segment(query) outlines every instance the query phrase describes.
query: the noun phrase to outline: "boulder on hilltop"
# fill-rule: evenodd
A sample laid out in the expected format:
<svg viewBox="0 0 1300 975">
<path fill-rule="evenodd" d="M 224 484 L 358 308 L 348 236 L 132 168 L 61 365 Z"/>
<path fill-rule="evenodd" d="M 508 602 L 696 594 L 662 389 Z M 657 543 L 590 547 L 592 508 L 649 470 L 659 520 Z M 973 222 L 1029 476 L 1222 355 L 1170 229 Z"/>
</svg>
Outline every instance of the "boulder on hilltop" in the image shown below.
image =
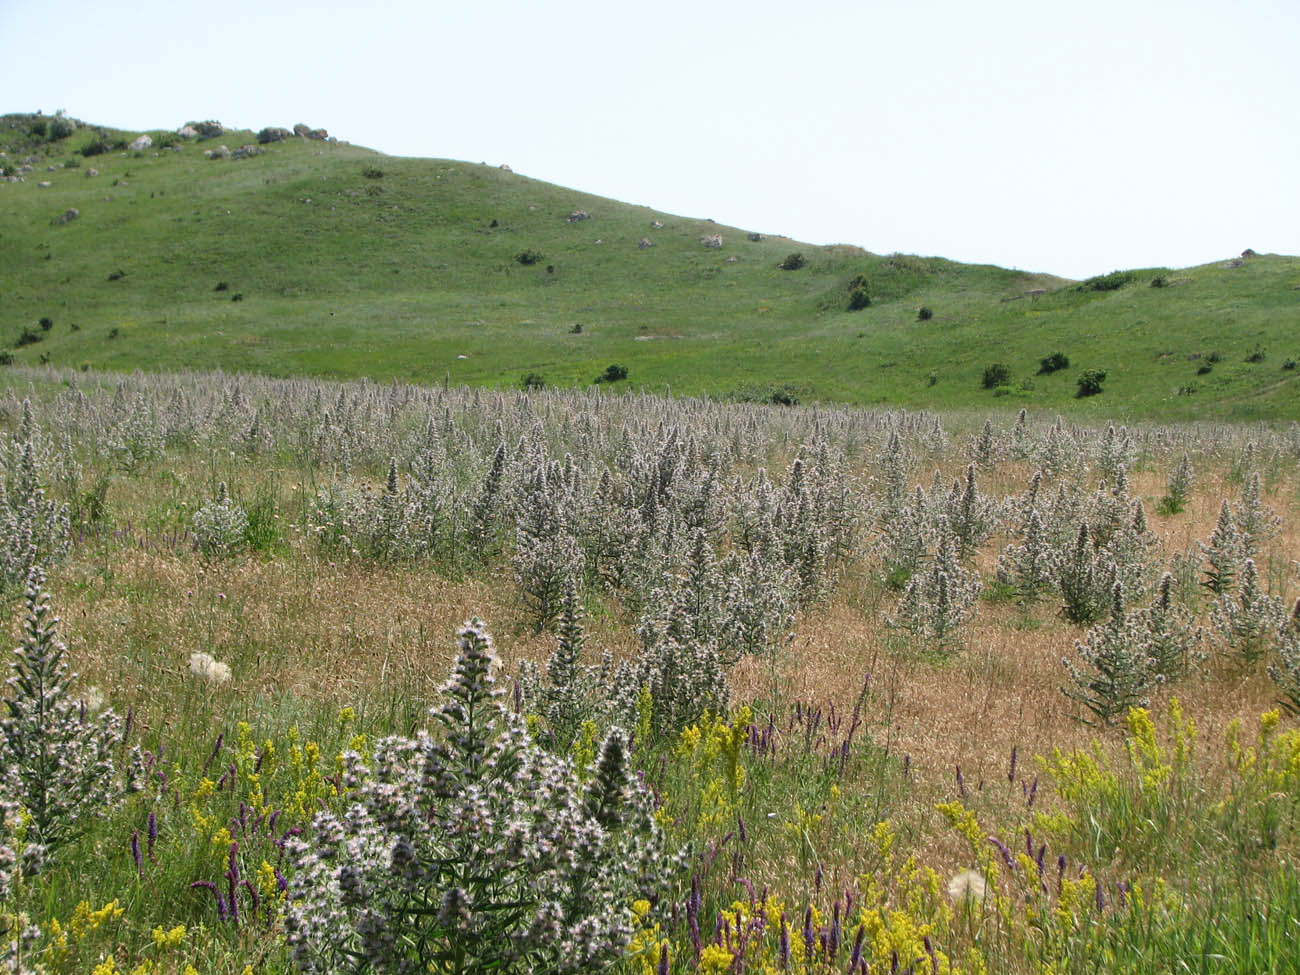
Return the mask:
<svg viewBox="0 0 1300 975">
<path fill-rule="evenodd" d="M 328 137 L 327 129 L 322 128 L 312 128 L 303 123 L 296 123 L 293 129 L 293 133 L 303 138 L 319 141 L 325 141 Z"/>
<path fill-rule="evenodd" d="M 152 138 L 148 134 L 143 134 L 131 142 L 128 147 L 130 151 L 142 151 L 151 148 L 153 144 Z"/>
<path fill-rule="evenodd" d="M 294 135 L 289 130 L 281 127 L 267 127 L 262 129 L 258 132 L 256 137 L 259 144 L 268 144 L 282 141 Z"/>
</svg>

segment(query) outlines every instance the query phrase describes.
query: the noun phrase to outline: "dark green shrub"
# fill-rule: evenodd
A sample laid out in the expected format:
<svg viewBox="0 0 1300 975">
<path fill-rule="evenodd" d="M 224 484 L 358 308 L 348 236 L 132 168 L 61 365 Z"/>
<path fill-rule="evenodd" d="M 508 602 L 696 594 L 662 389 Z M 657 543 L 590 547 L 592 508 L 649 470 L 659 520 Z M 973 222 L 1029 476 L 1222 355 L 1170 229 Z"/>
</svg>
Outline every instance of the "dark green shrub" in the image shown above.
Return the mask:
<svg viewBox="0 0 1300 975">
<path fill-rule="evenodd" d="M 39 318 L 39 326 L 44 331 L 50 331 L 54 324 L 52 319 L 47 316 Z"/>
<path fill-rule="evenodd" d="M 535 372 L 529 372 L 522 376 L 521 381 L 521 387 L 525 389 L 544 389 L 546 386 L 545 378 L 540 374 Z"/>
<path fill-rule="evenodd" d="M 13 355 L 9 350 L 0 351 L 0 366 L 5 366 L 12 365 L 15 360 Z"/>
<path fill-rule="evenodd" d="M 806 260 L 801 253 L 795 252 L 786 256 L 778 265 L 779 269 L 790 271 L 798 270 L 806 265 Z"/>
<path fill-rule="evenodd" d="M 1300 362 L 1299 364 L 1295 358 L 1287 358 L 1282 365 L 1282 369 L 1286 371 L 1293 371 L 1300 367 Z"/>
<path fill-rule="evenodd" d="M 109 273 L 106 279 L 111 282 L 121 280 L 127 273 L 120 269 L 114 271 Z"/>
<path fill-rule="evenodd" d="M 16 347 L 22 347 L 40 342 L 44 338 L 42 334 L 29 328 L 24 328 L 20 334 L 16 342 Z"/>
<path fill-rule="evenodd" d="M 865 289 L 859 288 L 850 292 L 848 309 L 852 311 L 860 310 L 871 305 L 871 298 Z"/>
<path fill-rule="evenodd" d="M 27 133 L 31 136 L 38 139 L 45 139 L 47 135 L 47 122 L 43 119 L 38 119 L 31 122 Z"/>
<path fill-rule="evenodd" d="M 1255 364 L 1260 363 L 1266 359 L 1266 353 L 1261 347 L 1257 346 L 1252 352 L 1245 357 L 1245 362 Z"/>
<path fill-rule="evenodd" d="M 71 135 L 75 131 L 76 125 L 70 120 L 58 114 L 56 117 L 50 120 L 47 126 L 47 137 L 52 141 L 56 141 L 64 139 Z"/>
<path fill-rule="evenodd" d="M 363 178 L 372 179 L 381 179 L 385 174 L 383 170 L 374 166 L 367 166 L 362 171 Z"/>
<path fill-rule="evenodd" d="M 1009 384 L 1011 377 L 1010 367 L 1003 363 L 994 363 L 985 367 L 981 382 L 984 389 L 991 389 Z"/>
<path fill-rule="evenodd" d="M 516 261 L 523 266 L 529 266 L 537 264 L 543 259 L 543 255 L 539 252 L 531 250 L 524 250 L 515 256 Z"/>
<path fill-rule="evenodd" d="M 583 325 L 580 323 L 574 323 L 568 330 L 570 334 L 583 334 Z"/>
<path fill-rule="evenodd" d="M 628 371 L 626 367 L 618 364 L 610 364 L 601 375 L 596 378 L 595 382 L 600 383 L 612 383 L 626 379 L 628 375 Z"/>
<path fill-rule="evenodd" d="M 1106 371 L 1097 369 L 1086 369 L 1080 375 L 1077 381 L 1078 388 L 1076 394 L 1077 399 L 1099 394 L 1103 391 L 1102 384 L 1107 377 Z"/>
<path fill-rule="evenodd" d="M 1220 362 L 1222 357 L 1220 353 L 1215 351 L 1206 354 L 1205 358 L 1211 363 L 1216 363 Z"/>
<path fill-rule="evenodd" d="M 918 311 L 917 317 L 918 321 L 928 321 L 932 319 L 933 315 L 933 311 L 927 306 L 921 306 Z"/>
<path fill-rule="evenodd" d="M 1155 288 L 1163 288 L 1167 286 L 1167 279 L 1162 275 L 1158 275 L 1151 280 L 1150 287 Z"/>
<path fill-rule="evenodd" d="M 108 333 L 108 338 L 111 340 L 115 339 L 119 336 L 120 332 L 119 328 L 115 326 L 110 329 Z"/>
<path fill-rule="evenodd" d="M 81 161 L 75 158 L 70 158 L 65 161 L 63 165 L 65 169 L 75 169 L 80 168 L 82 164 Z"/>
<path fill-rule="evenodd" d="M 232 294 L 231 299 L 232 302 L 241 302 L 245 296 L 240 292 L 236 292 Z"/>
<path fill-rule="evenodd" d="M 1213 369 L 1213 365 L 1207 362 L 1208 363 L 1202 363 L 1196 370 L 1197 375 L 1205 375 L 1210 373 Z"/>
<path fill-rule="evenodd" d="M 1060 352 L 1055 352 L 1048 356 L 1040 359 L 1040 368 L 1038 371 L 1038 375 L 1050 374 L 1065 369 L 1069 367 L 1069 360 L 1067 356 Z"/>
<path fill-rule="evenodd" d="M 224 281 L 220 281 L 215 285 L 214 290 L 216 292 L 222 292 L 227 291 L 229 287 L 228 282 Z"/>
<path fill-rule="evenodd" d="M 83 157 L 87 158 L 97 156 L 109 152 L 112 148 L 111 144 L 102 137 L 96 137 L 78 150 Z"/>
<path fill-rule="evenodd" d="M 1129 283 L 1132 279 L 1132 273 L 1116 271 L 1106 275 L 1097 276 L 1087 279 L 1078 286 L 1077 291 L 1107 292 L 1117 290 Z"/>
</svg>

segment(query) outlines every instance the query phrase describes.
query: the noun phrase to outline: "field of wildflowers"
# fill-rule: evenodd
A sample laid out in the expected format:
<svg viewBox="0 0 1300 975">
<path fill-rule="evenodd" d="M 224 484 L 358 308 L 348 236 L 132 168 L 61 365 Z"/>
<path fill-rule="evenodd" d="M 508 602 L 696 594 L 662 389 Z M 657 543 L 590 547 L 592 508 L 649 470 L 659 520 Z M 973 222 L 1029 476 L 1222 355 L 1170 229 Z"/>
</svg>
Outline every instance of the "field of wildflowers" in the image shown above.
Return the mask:
<svg viewBox="0 0 1300 975">
<path fill-rule="evenodd" d="M 1078 427 L 1058 418 L 742 406 L 647 397 L 286 381 L 213 374 L 115 376 L 15 369 L 0 395 L 0 588 L 16 645 L 0 717 L 0 971 L 151 975 L 263 972 L 988 973 L 1299 971 L 1300 579 L 1296 567 L 1300 427 Z"/>
</svg>

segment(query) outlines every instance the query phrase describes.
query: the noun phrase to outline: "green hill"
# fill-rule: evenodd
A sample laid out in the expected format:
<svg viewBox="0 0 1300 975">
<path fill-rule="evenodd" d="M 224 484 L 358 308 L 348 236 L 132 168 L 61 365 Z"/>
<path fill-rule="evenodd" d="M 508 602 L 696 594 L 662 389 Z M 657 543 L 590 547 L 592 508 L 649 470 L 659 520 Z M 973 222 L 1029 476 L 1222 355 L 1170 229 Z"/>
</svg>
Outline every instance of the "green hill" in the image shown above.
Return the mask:
<svg viewBox="0 0 1300 975">
<path fill-rule="evenodd" d="M 340 142 L 291 137 L 245 159 L 205 158 L 204 150 L 257 143 L 252 131 L 195 141 L 156 130 L 149 150 L 124 149 L 138 134 L 78 124 L 72 134 L 53 139 L 49 117 L 11 115 L 0 118 L 0 164 L 7 172 L 30 165 L 21 182 L 0 181 L 0 343 L 16 360 L 111 369 L 209 367 L 256 372 L 517 386 L 527 374 L 550 385 L 589 384 L 612 363 L 627 368 L 626 386 L 717 396 L 945 406 L 1025 405 L 1133 416 L 1260 418 L 1300 416 L 1300 258 L 1257 255 L 1184 270 L 1146 269 L 1081 284 L 1045 275 L 839 246 L 819 247 L 603 199 L 488 166 L 445 160 L 397 158 Z M 1105 370 L 1102 395 L 1076 400 L 1077 378 L 1083 369 Z M 1006 364 L 1007 381 L 985 389 L 981 379 L 992 362 Z M 1038 375 L 1041 359 L 1059 351 L 1070 366 Z M 855 280 L 871 304 L 850 311 Z M 790 271 L 778 266 L 796 252 L 807 263 Z M 723 237 L 720 250 L 700 243 L 712 233 Z"/>
</svg>

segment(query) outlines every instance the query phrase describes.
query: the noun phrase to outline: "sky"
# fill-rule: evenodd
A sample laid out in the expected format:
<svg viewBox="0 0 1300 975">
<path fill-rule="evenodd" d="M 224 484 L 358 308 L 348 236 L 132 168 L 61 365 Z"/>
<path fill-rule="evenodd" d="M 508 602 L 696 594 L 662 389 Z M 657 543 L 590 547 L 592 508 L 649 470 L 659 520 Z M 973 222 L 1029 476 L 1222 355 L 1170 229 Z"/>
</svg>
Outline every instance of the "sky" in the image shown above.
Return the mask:
<svg viewBox="0 0 1300 975">
<path fill-rule="evenodd" d="M 916 0 L 685 2 L 404 0 L 357 2 L 130 0 L 124 2 L 0 0 L 0 48 L 6 52 L 0 112 L 43 110 L 128 129 L 174 128 L 189 120 L 215 118 L 230 127 L 321 125 L 338 138 L 393 154 L 509 164 L 515 172 L 587 192 L 815 244 L 840 243 L 1083 277 L 1128 267 L 1180 267 L 1227 258 L 1245 249 L 1300 255 L 1300 0 Z"/>
</svg>

